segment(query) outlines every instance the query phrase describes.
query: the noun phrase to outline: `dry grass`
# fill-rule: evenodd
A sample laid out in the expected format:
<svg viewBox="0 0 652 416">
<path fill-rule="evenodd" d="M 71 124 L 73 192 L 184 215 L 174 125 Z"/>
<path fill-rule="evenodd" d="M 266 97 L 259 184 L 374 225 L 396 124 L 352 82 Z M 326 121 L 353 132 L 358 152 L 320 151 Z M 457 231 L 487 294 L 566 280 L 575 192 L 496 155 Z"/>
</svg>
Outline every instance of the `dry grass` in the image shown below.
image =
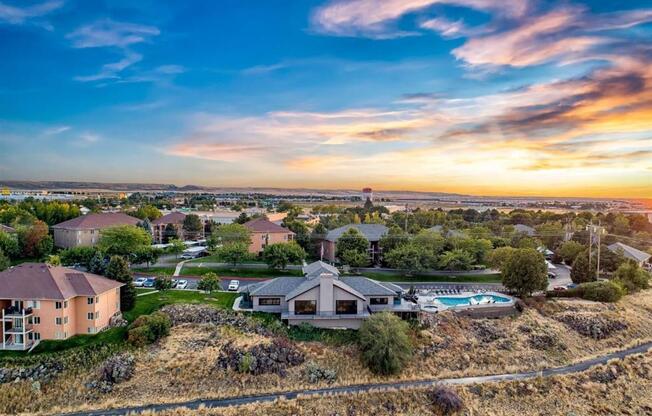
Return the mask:
<svg viewBox="0 0 652 416">
<path fill-rule="evenodd" d="M 306 354 L 306 360 L 337 371 L 337 384 L 345 385 L 402 379 L 441 378 L 532 370 L 564 365 L 652 339 L 652 290 L 627 297 L 615 306 L 567 299 L 551 301 L 530 307 L 521 316 L 488 321 L 488 325 L 501 335 L 495 340 L 488 342 L 477 335 L 478 321 L 450 314 L 442 315 L 437 326 L 419 331 L 414 337 L 420 351 L 400 376 L 389 378 L 375 376 L 362 366 L 355 346 L 334 347 L 315 342 L 301 342 L 298 347 Z M 88 393 L 82 384 L 93 377 L 93 372 L 82 374 L 63 373 L 56 382 L 47 384 L 40 393 L 32 391 L 30 383 L 22 382 L 2 386 L 3 394 L 0 400 L 0 413 L 39 412 L 47 413 L 168 402 L 176 402 L 200 398 L 219 398 L 326 386 L 326 384 L 309 384 L 304 374 L 305 364 L 291 369 L 284 378 L 275 374 L 253 375 L 215 369 L 214 365 L 222 346 L 230 341 L 243 348 L 271 340 L 261 336 L 241 333 L 231 328 L 206 325 L 184 325 L 173 329 L 172 334 L 160 343 L 137 353 L 137 368 L 133 379 L 115 387 L 113 392 L 105 395 Z M 596 340 L 582 336 L 554 318 L 557 314 L 574 312 L 596 314 L 627 323 L 627 328 L 606 339 Z M 546 351 L 534 349 L 529 342 L 529 334 L 523 331 L 524 325 L 538 332 L 553 334 L 559 343 Z M 295 403 L 285 403 L 279 406 L 288 412 L 258 414 L 322 414 L 318 413 L 294 413 Z M 387 414 L 426 414 L 406 403 L 405 412 Z M 386 400 L 381 394 L 376 404 L 382 407 Z M 468 403 L 481 400 L 464 397 Z"/>
</svg>

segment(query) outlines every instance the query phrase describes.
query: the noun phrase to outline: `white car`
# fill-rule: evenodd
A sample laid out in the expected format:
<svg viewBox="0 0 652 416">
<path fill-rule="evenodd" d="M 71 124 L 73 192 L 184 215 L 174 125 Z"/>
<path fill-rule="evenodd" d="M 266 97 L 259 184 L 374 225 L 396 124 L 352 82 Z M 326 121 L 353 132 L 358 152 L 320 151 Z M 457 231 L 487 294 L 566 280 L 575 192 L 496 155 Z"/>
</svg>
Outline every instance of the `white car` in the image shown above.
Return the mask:
<svg viewBox="0 0 652 416">
<path fill-rule="evenodd" d="M 178 280 L 175 287 L 177 289 L 186 289 L 188 286 L 188 281 L 186 280 Z"/>
<path fill-rule="evenodd" d="M 238 280 L 231 280 L 229 284 L 228 289 L 230 291 L 237 291 L 239 287 L 240 283 Z"/>
<path fill-rule="evenodd" d="M 194 259 L 198 256 L 196 254 L 192 253 L 184 253 L 179 257 L 182 259 L 187 260 Z"/>
<path fill-rule="evenodd" d="M 140 277 L 134 280 L 134 286 L 137 287 L 143 287 L 145 282 L 147 279 L 148 278 Z"/>
</svg>

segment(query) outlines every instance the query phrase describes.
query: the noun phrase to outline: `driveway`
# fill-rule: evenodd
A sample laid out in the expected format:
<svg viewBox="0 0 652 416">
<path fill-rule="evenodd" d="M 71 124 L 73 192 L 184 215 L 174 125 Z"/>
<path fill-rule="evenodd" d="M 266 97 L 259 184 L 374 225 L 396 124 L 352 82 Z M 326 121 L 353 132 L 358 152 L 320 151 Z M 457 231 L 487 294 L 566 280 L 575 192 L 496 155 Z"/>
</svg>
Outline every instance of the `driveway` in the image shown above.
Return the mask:
<svg viewBox="0 0 652 416">
<path fill-rule="evenodd" d="M 557 277 L 553 279 L 549 279 L 548 290 L 552 290 L 558 286 L 566 286 L 572 283 L 570 276 L 570 269 L 568 266 L 561 264 L 552 264 L 556 267 L 550 271 L 554 272 L 557 276 Z"/>
</svg>

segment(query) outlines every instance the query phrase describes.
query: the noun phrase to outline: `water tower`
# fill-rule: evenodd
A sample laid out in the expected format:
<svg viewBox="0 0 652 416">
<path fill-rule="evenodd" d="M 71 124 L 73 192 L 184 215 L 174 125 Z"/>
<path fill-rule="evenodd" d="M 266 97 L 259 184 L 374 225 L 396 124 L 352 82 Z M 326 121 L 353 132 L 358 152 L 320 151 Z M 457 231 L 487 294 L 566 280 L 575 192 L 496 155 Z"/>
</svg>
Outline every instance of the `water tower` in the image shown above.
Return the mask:
<svg viewBox="0 0 652 416">
<path fill-rule="evenodd" d="M 373 193 L 371 188 L 367 187 L 362 189 L 362 200 L 365 201 L 368 199 L 371 201 L 373 201 Z"/>
</svg>

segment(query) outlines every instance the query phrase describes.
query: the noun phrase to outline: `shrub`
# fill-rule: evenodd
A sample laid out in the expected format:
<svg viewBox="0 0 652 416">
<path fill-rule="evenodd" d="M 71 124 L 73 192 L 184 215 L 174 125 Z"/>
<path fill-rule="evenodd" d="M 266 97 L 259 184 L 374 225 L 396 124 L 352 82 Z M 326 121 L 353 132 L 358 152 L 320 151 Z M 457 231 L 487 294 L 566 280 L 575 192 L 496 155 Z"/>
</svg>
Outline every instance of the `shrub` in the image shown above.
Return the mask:
<svg viewBox="0 0 652 416">
<path fill-rule="evenodd" d="M 624 288 L 616 282 L 610 281 L 601 281 L 597 282 L 581 283 L 582 298 L 588 300 L 602 302 L 616 302 L 621 299 L 625 292 Z"/>
<path fill-rule="evenodd" d="M 165 336 L 169 335 L 171 324 L 169 316 L 161 312 L 155 312 L 155 313 L 138 317 L 131 325 L 128 332 L 128 341 L 135 346 L 143 346 L 152 343 Z"/>
<path fill-rule="evenodd" d="M 628 262 L 627 263 L 621 264 L 616 271 L 615 276 L 616 280 L 626 289 L 628 293 L 633 293 L 643 289 L 647 289 L 649 286 L 650 274 L 636 265 Z"/>
<path fill-rule="evenodd" d="M 411 359 L 413 351 L 408 331 L 409 325 L 391 313 L 385 312 L 373 315 L 362 324 L 359 333 L 359 340 L 363 361 L 368 368 L 375 373 L 387 375 L 399 373 L 406 363 Z"/>
<path fill-rule="evenodd" d="M 155 283 L 155 289 L 161 291 L 167 290 L 172 288 L 172 279 L 166 276 L 161 276 L 156 278 Z"/>
<path fill-rule="evenodd" d="M 218 275 L 212 272 L 204 274 L 198 284 L 198 289 L 209 292 L 215 291 L 220 289 L 220 281 Z"/>
<path fill-rule="evenodd" d="M 328 383 L 334 382 L 337 378 L 337 374 L 335 370 L 320 367 L 317 363 L 311 361 L 307 363 L 305 370 L 305 376 L 307 380 L 311 383 L 317 383 L 321 381 L 325 381 Z"/>
<path fill-rule="evenodd" d="M 434 406 L 444 415 L 452 415 L 461 411 L 464 407 L 462 399 L 459 396 L 455 391 L 447 387 L 442 386 L 438 386 L 428 392 L 428 396 Z"/>
</svg>

